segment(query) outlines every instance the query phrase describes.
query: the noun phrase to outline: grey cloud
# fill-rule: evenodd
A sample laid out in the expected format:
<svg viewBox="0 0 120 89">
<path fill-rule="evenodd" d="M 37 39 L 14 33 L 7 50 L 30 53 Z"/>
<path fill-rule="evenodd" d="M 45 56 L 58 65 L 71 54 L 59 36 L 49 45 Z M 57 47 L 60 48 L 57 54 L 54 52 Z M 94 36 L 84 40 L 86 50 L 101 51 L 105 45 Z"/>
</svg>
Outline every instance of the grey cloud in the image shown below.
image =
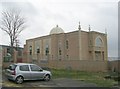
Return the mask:
<svg viewBox="0 0 120 89">
<path fill-rule="evenodd" d="M 26 39 L 27 39 L 45 35 L 48 35 L 50 30 L 52 29 L 52 25 L 54 28 L 54 25 L 58 24 L 59 25 L 66 31 L 73 31 L 77 30 L 77 26 L 79 21 L 81 22 L 83 28 L 84 28 L 88 29 L 88 25 L 90 24 L 92 28 L 92 30 L 103 32 L 105 32 L 105 28 L 107 29 L 108 33 L 108 46 L 109 56 L 117 56 L 117 42 L 118 44 L 117 38 L 118 38 L 116 34 L 117 34 L 118 29 L 117 28 L 117 7 L 117 3 L 113 3 L 109 2 L 105 3 L 106 2 L 99 3 L 95 2 L 91 3 L 85 2 L 80 3 L 82 2 L 72 0 L 71 2 L 66 1 L 52 2 L 46 4 L 48 5 L 41 7 L 42 6 L 37 7 L 32 4 L 33 3 L 25 2 L 7 2 L 2 3 L 2 7 L 7 8 L 11 7 L 20 8 L 24 14 L 28 17 L 29 25 L 29 26 L 26 30 L 22 32 L 20 38 L 22 42 L 22 46 Z"/>
<path fill-rule="evenodd" d="M 35 8 L 36 7 L 32 7 L 34 6 L 30 3 L 28 2 L 1 2 L 1 3 L 3 10 L 6 9 L 17 9 L 22 11 L 23 13 L 31 15 L 37 15 L 38 14 Z"/>
</svg>

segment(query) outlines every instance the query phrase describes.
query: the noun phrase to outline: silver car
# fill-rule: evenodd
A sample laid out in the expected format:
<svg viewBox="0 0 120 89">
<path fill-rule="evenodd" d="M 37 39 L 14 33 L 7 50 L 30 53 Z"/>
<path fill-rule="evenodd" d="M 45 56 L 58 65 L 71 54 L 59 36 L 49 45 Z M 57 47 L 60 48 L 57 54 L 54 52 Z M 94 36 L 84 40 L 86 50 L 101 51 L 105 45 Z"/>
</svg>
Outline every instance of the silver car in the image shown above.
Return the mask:
<svg viewBox="0 0 120 89">
<path fill-rule="evenodd" d="M 5 73 L 8 79 L 8 80 L 12 80 L 19 84 L 23 83 L 24 80 L 36 80 L 43 79 L 47 81 L 49 81 L 50 80 L 52 75 L 50 71 L 44 70 L 42 68 L 35 64 L 25 63 L 13 63 L 15 64 L 11 64 L 8 68 Z"/>
</svg>

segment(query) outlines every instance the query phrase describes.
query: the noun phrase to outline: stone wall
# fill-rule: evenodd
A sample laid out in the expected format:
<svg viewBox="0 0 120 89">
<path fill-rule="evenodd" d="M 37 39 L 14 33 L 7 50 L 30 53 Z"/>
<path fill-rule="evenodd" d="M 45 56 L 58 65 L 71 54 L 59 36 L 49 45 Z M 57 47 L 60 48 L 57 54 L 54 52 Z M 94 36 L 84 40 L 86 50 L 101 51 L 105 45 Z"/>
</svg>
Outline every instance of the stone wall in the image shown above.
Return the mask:
<svg viewBox="0 0 120 89">
<path fill-rule="evenodd" d="M 81 60 L 60 60 L 62 61 L 58 60 L 55 60 L 45 61 L 46 60 L 42 61 L 39 63 L 36 62 L 35 64 L 39 65 L 39 66 L 51 68 L 58 69 L 63 69 L 76 70 L 81 71 L 96 72 L 107 72 L 108 70 L 108 62 L 106 61 L 95 61 Z M 5 68 L 12 63 L 3 63 L 3 68 Z"/>
<path fill-rule="evenodd" d="M 40 66 L 52 68 L 57 69 L 69 69 L 82 71 L 97 72 L 107 72 L 108 68 L 108 62 L 106 61 L 95 61 L 91 60 L 93 61 L 83 60 L 60 60 L 62 61 L 56 60 L 52 60 L 50 61 L 42 62 L 38 64 Z"/>
<path fill-rule="evenodd" d="M 119 72 L 120 74 L 120 60 L 114 60 L 116 61 L 111 61 L 107 62 L 109 63 L 108 69 L 109 67 L 109 71 L 114 72 Z"/>
</svg>

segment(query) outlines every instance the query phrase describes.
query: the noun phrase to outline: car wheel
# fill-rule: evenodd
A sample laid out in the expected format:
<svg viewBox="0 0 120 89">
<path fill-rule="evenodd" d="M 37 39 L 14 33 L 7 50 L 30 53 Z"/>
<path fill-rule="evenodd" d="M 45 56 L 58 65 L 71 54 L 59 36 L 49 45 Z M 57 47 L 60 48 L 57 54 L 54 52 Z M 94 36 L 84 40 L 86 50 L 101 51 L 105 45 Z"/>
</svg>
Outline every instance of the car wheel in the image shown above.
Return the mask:
<svg viewBox="0 0 120 89">
<path fill-rule="evenodd" d="M 15 81 L 17 84 L 22 84 L 24 80 L 25 79 L 21 76 L 18 76 Z"/>
<path fill-rule="evenodd" d="M 45 81 L 49 81 L 50 79 L 50 75 L 47 74 L 44 78 Z"/>
<path fill-rule="evenodd" d="M 8 81 L 13 81 L 9 79 L 8 79 Z"/>
</svg>

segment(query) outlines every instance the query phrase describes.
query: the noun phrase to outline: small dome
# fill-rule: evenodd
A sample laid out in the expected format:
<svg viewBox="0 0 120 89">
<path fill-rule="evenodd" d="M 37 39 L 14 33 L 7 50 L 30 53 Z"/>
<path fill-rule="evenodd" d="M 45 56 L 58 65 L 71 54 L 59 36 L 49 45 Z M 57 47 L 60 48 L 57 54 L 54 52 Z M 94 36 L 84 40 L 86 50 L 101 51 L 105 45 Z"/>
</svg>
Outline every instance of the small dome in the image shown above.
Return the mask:
<svg viewBox="0 0 120 89">
<path fill-rule="evenodd" d="M 58 28 L 58 24 L 57 26 L 53 28 L 50 32 L 50 36 L 52 34 L 57 34 L 64 33 L 63 29 L 59 27 Z"/>
</svg>

